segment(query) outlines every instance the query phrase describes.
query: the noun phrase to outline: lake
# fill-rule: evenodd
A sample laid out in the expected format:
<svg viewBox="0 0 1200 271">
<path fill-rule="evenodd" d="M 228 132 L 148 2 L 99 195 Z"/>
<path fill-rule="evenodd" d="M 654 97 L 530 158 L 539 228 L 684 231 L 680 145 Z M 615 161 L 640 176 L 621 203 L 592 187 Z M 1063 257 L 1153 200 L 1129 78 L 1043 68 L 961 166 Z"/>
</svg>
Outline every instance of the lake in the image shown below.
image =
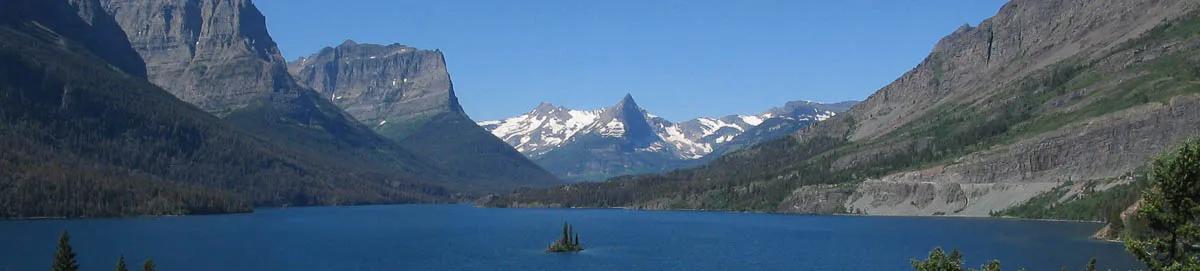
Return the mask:
<svg viewBox="0 0 1200 271">
<path fill-rule="evenodd" d="M 151 256 L 162 270 L 663 270 L 910 270 L 909 258 L 923 257 L 935 246 L 961 249 L 971 267 L 977 267 L 988 259 L 1000 259 L 1006 271 L 1022 267 L 1034 270 L 1080 269 L 1094 256 L 1102 269 L 1131 269 L 1141 267 L 1119 244 L 1087 239 L 1101 225 L 1094 223 L 1058 222 L 976 218 L 817 216 L 718 212 L 642 211 L 611 209 L 490 209 L 459 205 L 383 205 L 375 206 L 260 209 L 250 214 L 139 218 L 0 221 L 0 270 L 48 270 L 60 231 L 68 230 L 83 270 L 111 270 L 120 254 L 140 270 L 141 260 Z M 543 249 L 560 235 L 563 221 L 573 224 L 587 250 L 576 254 L 546 254 Z"/>
</svg>

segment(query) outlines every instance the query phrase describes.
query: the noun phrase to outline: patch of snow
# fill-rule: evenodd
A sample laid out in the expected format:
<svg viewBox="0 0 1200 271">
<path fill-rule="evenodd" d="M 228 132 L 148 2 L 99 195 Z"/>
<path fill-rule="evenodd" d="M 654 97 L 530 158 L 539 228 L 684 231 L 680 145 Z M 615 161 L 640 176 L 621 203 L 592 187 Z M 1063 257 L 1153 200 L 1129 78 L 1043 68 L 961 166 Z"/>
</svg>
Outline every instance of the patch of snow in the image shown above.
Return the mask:
<svg viewBox="0 0 1200 271">
<path fill-rule="evenodd" d="M 663 140 L 672 145 L 679 151 L 679 157 L 686 159 L 697 159 L 702 157 L 707 154 L 712 152 L 712 146 L 702 142 L 697 142 L 689 139 L 679 126 L 675 125 L 668 125 L 670 126 L 661 127 L 658 134 Z"/>
<path fill-rule="evenodd" d="M 829 111 L 825 111 L 825 112 L 815 115 L 815 120 L 818 121 L 822 121 L 834 116 L 837 113 Z"/>
<path fill-rule="evenodd" d="M 664 146 L 660 143 L 656 142 L 644 148 L 639 148 L 635 149 L 635 151 L 648 152 L 659 152 L 663 150 L 664 150 Z"/>
<path fill-rule="evenodd" d="M 752 126 L 756 126 L 762 123 L 764 119 L 758 116 L 742 115 L 738 117 L 744 122 Z"/>
<path fill-rule="evenodd" d="M 714 141 L 717 143 L 723 143 L 727 142 L 731 140 L 736 136 L 732 135 L 725 135 L 720 137 L 719 137 Z"/>
<path fill-rule="evenodd" d="M 741 132 L 745 132 L 743 128 L 737 125 L 732 123 L 728 123 L 718 119 L 704 118 L 697 118 L 698 122 L 702 125 L 703 132 L 701 137 L 706 137 L 713 134 L 720 129 L 726 127 L 734 128 Z"/>
</svg>

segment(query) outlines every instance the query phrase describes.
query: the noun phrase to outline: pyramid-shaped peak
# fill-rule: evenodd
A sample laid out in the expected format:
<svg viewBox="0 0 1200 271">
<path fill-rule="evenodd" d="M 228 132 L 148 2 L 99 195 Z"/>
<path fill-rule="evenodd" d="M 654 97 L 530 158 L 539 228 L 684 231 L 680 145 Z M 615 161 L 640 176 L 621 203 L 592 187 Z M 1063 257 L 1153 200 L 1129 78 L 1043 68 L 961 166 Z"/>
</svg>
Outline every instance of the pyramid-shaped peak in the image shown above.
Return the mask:
<svg viewBox="0 0 1200 271">
<path fill-rule="evenodd" d="M 631 94 L 629 93 L 627 93 L 623 98 L 621 102 L 624 103 L 630 103 L 634 102 L 634 100 Z"/>
<path fill-rule="evenodd" d="M 614 108 L 621 109 L 627 108 L 636 109 L 641 109 L 639 107 L 632 96 L 632 95 L 627 93 L 614 107 Z"/>
<path fill-rule="evenodd" d="M 555 111 L 561 109 L 558 106 L 547 102 L 542 102 L 537 106 L 536 106 L 532 112 L 535 113 L 546 113 Z"/>
<path fill-rule="evenodd" d="M 358 45 L 358 43 L 351 39 L 346 39 L 346 40 L 342 42 L 339 46 L 339 47 L 348 46 L 353 46 Z"/>
</svg>

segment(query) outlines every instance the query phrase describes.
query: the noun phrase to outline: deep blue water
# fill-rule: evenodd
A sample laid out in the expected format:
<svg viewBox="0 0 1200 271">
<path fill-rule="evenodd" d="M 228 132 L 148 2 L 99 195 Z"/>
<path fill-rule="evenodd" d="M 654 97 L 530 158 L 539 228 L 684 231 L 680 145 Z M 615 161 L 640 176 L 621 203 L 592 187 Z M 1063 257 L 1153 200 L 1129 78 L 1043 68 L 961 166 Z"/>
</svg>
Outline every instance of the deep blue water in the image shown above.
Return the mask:
<svg viewBox="0 0 1200 271">
<path fill-rule="evenodd" d="M 1007 271 L 1022 267 L 1036 270 L 1081 269 L 1092 256 L 1098 258 L 1101 269 L 1128 269 L 1140 267 L 1131 256 L 1124 253 L 1120 244 L 1090 240 L 1086 237 L 1101 225 L 1085 223 L 959 218 L 814 216 L 708 212 L 637 211 L 608 209 L 486 209 L 460 205 L 394 205 L 379 206 L 260 209 L 250 214 L 146 218 L 0 221 L 0 270 L 48 270 L 59 231 L 68 229 L 83 270 L 110 270 L 120 254 L 139 267 L 141 260 L 151 256 L 161 270 L 702 270 L 907 270 L 910 258 L 923 257 L 935 246 L 959 248 L 965 253 L 969 266 L 979 266 L 985 259 L 999 258 Z M 546 254 L 543 249 L 560 234 L 563 221 L 574 223 L 587 250 L 577 254 Z"/>
</svg>

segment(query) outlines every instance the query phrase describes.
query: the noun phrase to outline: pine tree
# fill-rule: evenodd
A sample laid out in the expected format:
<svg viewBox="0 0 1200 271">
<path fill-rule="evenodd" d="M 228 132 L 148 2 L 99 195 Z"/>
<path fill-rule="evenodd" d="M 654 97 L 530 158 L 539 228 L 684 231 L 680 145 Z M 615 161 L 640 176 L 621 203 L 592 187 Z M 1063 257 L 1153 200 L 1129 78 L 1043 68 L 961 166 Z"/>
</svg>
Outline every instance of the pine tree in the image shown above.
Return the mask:
<svg viewBox="0 0 1200 271">
<path fill-rule="evenodd" d="M 573 246 L 578 247 L 580 246 L 579 237 L 578 233 L 575 233 L 573 242 Z"/>
<path fill-rule="evenodd" d="M 993 260 L 989 262 L 988 263 L 981 266 L 980 271 L 1001 271 L 1001 265 L 999 261 L 997 260 Z"/>
<path fill-rule="evenodd" d="M 1096 258 L 1092 257 L 1089 261 L 1086 268 L 1087 271 L 1096 271 Z"/>
<path fill-rule="evenodd" d="M 118 260 L 117 264 L 115 268 L 115 271 L 128 271 L 128 269 L 126 265 L 125 259 L 122 254 Z"/>
<path fill-rule="evenodd" d="M 1154 161 L 1153 178 L 1153 186 L 1143 194 L 1143 199 L 1138 211 L 1138 216 L 1145 220 L 1149 231 L 1148 236 L 1142 239 L 1127 238 L 1126 248 L 1154 270 L 1191 270 L 1200 269 L 1200 250 L 1197 246 L 1200 241 L 1200 227 L 1197 223 L 1200 218 L 1200 140 L 1192 140 L 1174 152 L 1161 156 Z"/>
<path fill-rule="evenodd" d="M 58 242 L 58 246 L 54 258 L 52 269 L 54 271 L 78 271 L 79 266 L 75 258 L 76 254 L 74 253 L 70 243 L 70 238 L 68 232 L 64 230 L 61 234 Z"/>
<path fill-rule="evenodd" d="M 569 239 L 570 228 L 569 224 L 565 223 L 564 222 L 562 238 L 560 240 L 564 242 L 568 241 Z"/>
<path fill-rule="evenodd" d="M 156 267 L 155 264 L 152 259 L 148 259 L 144 262 L 143 267 L 143 271 L 154 271 Z"/>
</svg>

